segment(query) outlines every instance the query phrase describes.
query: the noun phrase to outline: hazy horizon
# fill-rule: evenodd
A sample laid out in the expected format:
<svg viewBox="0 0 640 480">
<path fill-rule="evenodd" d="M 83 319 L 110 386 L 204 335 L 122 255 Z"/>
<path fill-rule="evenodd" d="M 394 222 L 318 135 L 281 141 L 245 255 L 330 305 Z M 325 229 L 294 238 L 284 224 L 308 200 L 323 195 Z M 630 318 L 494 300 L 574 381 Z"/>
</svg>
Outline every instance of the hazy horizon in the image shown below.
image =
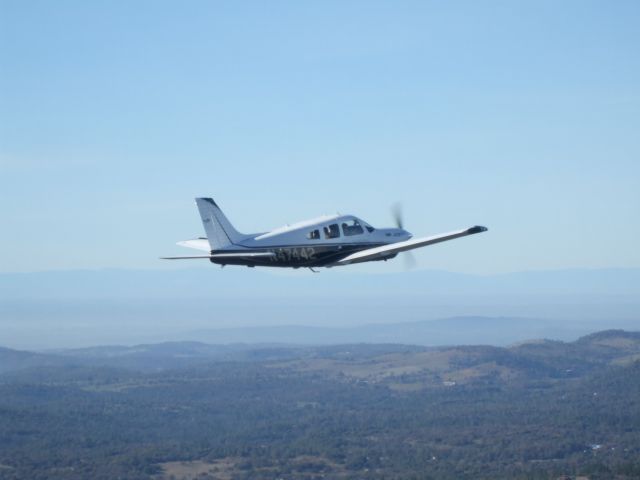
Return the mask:
<svg viewBox="0 0 640 480">
<path fill-rule="evenodd" d="M 266 327 L 289 326 L 295 332 L 289 341 L 284 335 L 281 341 L 313 342 L 313 331 L 308 341 L 295 327 L 318 327 L 330 330 L 437 320 L 455 317 L 499 317 L 527 320 L 527 329 L 520 324 L 504 325 L 494 333 L 523 340 L 532 335 L 571 339 L 585 333 L 611 328 L 640 329 L 640 269 L 607 269 L 524 272 L 495 275 L 474 275 L 424 270 L 373 275 L 356 272 L 339 276 L 330 271 L 318 274 L 272 275 L 269 270 L 238 268 L 195 268 L 169 271 L 116 269 L 0 274 L 0 314 L 4 320 L 0 325 L 0 345 L 36 349 L 107 344 L 127 344 L 180 340 L 197 340 L 203 337 L 197 332 L 246 328 L 246 341 L 262 341 L 255 332 Z M 371 338 L 364 329 L 350 338 L 354 340 Z M 455 330 L 446 330 L 449 343 L 456 343 Z M 244 341 L 240 329 L 232 341 Z M 427 336 L 415 340 L 422 344 L 430 343 Z M 267 341 L 278 341 L 269 333 L 265 333 Z M 216 335 L 209 335 L 208 341 L 216 341 Z"/>
</svg>

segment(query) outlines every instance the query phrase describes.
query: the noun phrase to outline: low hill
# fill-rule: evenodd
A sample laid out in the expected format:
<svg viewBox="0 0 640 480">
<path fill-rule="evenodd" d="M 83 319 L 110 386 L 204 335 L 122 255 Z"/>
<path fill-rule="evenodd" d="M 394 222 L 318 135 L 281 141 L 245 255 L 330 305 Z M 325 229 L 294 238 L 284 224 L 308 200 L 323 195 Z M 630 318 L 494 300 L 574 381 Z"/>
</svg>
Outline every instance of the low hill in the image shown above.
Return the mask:
<svg viewBox="0 0 640 480">
<path fill-rule="evenodd" d="M 33 367 L 63 366 L 69 363 L 69 360 L 63 355 L 44 354 L 6 348 L 0 346 L 0 373 L 8 372 Z"/>
<path fill-rule="evenodd" d="M 267 344 L 245 344 L 215 345 L 198 342 L 171 342 L 130 346 L 103 346 L 79 349 L 58 350 L 52 355 L 4 349 L 0 350 L 1 373 L 44 367 L 75 368 L 79 374 L 96 367 L 128 370 L 142 372 L 184 369 L 219 362 L 258 362 L 278 368 L 307 372 L 316 371 L 354 381 L 364 381 L 411 389 L 472 382 L 525 382 L 531 379 L 548 380 L 580 376 L 606 365 L 626 365 L 640 358 L 640 333 L 612 330 L 591 334 L 572 342 L 546 340 L 525 342 L 509 347 L 467 345 L 432 347 L 398 344 L 347 344 L 331 346 L 306 346 Z M 464 323 L 477 320 L 464 319 Z"/>
</svg>

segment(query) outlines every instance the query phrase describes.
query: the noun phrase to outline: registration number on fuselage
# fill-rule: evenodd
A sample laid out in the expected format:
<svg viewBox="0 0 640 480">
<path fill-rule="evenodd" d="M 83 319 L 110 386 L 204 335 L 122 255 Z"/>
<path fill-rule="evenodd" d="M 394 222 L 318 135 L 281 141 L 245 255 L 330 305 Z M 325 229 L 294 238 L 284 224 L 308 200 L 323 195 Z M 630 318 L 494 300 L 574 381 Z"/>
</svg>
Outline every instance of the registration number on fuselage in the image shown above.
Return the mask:
<svg viewBox="0 0 640 480">
<path fill-rule="evenodd" d="M 316 250 L 312 247 L 292 247 L 290 248 L 280 248 L 271 250 L 275 255 L 269 258 L 272 263 L 279 262 L 288 262 L 301 261 L 316 260 Z"/>
</svg>

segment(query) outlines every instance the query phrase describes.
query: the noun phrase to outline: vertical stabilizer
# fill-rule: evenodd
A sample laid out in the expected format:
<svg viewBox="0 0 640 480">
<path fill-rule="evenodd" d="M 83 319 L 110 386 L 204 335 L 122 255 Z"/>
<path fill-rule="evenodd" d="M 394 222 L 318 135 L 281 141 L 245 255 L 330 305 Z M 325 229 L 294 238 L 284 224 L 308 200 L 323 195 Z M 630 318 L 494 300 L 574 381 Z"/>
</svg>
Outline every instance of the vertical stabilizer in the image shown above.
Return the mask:
<svg viewBox="0 0 640 480">
<path fill-rule="evenodd" d="M 196 203 L 198 207 L 211 250 L 219 250 L 239 242 L 245 237 L 235 229 L 212 198 L 196 198 Z"/>
</svg>

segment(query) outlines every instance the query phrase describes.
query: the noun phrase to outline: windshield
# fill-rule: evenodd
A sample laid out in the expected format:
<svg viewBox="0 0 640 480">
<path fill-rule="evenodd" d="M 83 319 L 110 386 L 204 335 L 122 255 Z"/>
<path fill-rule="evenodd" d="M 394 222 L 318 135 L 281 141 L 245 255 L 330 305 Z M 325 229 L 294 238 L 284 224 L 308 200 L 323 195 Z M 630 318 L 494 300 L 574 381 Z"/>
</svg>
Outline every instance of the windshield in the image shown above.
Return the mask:
<svg viewBox="0 0 640 480">
<path fill-rule="evenodd" d="M 344 235 L 347 236 L 359 235 L 364 233 L 364 229 L 357 220 L 353 219 L 354 220 L 349 220 L 342 223 L 342 230 Z"/>
</svg>

